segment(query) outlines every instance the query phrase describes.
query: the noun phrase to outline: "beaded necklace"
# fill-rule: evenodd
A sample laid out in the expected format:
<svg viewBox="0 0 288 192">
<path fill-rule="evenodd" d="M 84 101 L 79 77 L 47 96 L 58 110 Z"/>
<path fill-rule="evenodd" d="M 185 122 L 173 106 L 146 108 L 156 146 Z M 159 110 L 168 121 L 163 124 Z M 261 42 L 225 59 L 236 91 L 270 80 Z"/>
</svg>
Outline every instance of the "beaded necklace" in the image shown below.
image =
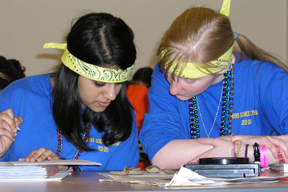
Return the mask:
<svg viewBox="0 0 288 192">
<path fill-rule="evenodd" d="M 222 98 L 221 121 L 220 136 L 222 136 L 231 135 L 232 115 L 233 106 L 234 86 L 234 71 L 233 64 L 231 64 L 231 66 L 230 70 L 224 73 L 223 85 L 222 92 Z M 189 113 L 190 131 L 191 139 L 196 139 L 200 137 L 200 133 L 198 116 L 197 97 L 195 96 L 190 99 L 189 100 Z M 209 136 L 211 132 L 212 131 L 210 131 Z"/>
<path fill-rule="evenodd" d="M 58 143 L 56 156 L 57 154 L 60 158 L 60 156 L 62 152 L 63 137 L 60 130 L 59 129 L 58 125 L 57 127 L 57 133 Z M 84 144 L 85 143 L 88 141 L 92 123 L 90 122 L 91 123 L 87 123 L 86 127 L 86 131 L 83 135 L 82 139 L 84 140 Z M 72 159 L 72 160 L 77 159 L 79 158 L 82 152 L 82 151 L 78 149 L 75 154 L 73 158 Z"/>
</svg>

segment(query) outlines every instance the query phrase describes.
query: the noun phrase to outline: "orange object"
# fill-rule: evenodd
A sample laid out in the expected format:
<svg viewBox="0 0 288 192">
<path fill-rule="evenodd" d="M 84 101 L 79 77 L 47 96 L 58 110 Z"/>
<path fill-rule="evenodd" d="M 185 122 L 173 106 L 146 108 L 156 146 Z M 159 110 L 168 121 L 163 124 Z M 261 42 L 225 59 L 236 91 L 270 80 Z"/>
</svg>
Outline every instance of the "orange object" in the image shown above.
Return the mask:
<svg viewBox="0 0 288 192">
<path fill-rule="evenodd" d="M 140 167 L 142 171 L 143 170 L 146 170 L 146 167 L 150 166 L 151 164 L 149 160 L 145 160 L 143 161 L 139 161 L 137 167 Z"/>
<path fill-rule="evenodd" d="M 134 109 L 136 116 L 136 120 L 138 132 L 138 136 L 143 123 L 144 118 L 144 114 L 148 112 L 149 107 L 148 92 L 149 89 L 147 87 L 140 85 L 134 84 L 130 84 L 132 85 L 129 85 L 126 93 L 127 97 L 130 101 Z"/>
</svg>

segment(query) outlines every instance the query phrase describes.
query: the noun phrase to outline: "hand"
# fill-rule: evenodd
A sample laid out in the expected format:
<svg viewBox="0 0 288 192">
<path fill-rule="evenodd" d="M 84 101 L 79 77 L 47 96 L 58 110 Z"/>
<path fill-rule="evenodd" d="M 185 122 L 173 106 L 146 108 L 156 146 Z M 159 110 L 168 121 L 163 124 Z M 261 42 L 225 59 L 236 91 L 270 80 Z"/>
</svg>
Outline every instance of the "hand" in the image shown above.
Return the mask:
<svg viewBox="0 0 288 192">
<path fill-rule="evenodd" d="M 0 159 L 5 154 L 10 147 L 13 142 L 14 142 L 15 138 L 17 135 L 17 131 L 16 126 L 20 126 L 22 124 L 23 120 L 21 117 L 14 117 L 14 114 L 11 108 L 0 113 Z"/>
<path fill-rule="evenodd" d="M 48 149 L 44 148 L 40 148 L 40 149 L 33 150 L 26 158 L 22 158 L 18 159 L 18 161 L 35 162 L 40 162 L 44 160 L 60 160 L 60 157 L 58 156 L 52 151 Z"/>
<path fill-rule="evenodd" d="M 288 141 L 288 135 L 282 135 L 280 136 L 244 136 L 242 137 L 246 139 L 241 139 L 242 136 L 239 136 L 238 139 L 241 140 L 246 143 L 252 145 L 256 142 L 260 145 L 266 146 L 268 150 L 270 150 L 274 158 L 277 159 L 278 157 L 276 146 L 279 146 L 282 150 L 286 157 L 287 159 L 288 157 L 288 145 L 287 147 Z"/>
<path fill-rule="evenodd" d="M 19 158 L 18 161 L 35 162 L 35 161 L 40 162 L 44 160 L 50 160 L 48 161 L 56 160 L 60 160 L 62 159 L 58 156 L 52 151 L 48 149 L 44 148 L 40 148 L 40 149 L 33 150 L 26 158 Z M 58 169 L 61 170 L 67 170 L 68 168 L 68 166 L 58 166 Z"/>
<path fill-rule="evenodd" d="M 191 160 L 190 162 L 195 162 L 199 161 L 200 158 L 205 158 L 224 157 L 231 157 L 231 152 L 233 147 L 233 143 L 230 141 L 225 140 L 220 137 L 218 138 L 199 138 L 197 139 L 199 143 L 207 145 L 211 145 L 214 147 Z"/>
</svg>

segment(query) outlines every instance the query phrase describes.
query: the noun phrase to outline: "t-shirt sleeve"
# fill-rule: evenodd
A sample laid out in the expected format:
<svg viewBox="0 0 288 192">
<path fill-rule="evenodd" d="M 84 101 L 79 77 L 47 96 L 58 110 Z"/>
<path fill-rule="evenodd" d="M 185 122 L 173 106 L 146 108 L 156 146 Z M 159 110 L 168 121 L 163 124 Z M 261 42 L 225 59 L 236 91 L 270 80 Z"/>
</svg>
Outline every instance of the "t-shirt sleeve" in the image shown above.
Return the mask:
<svg viewBox="0 0 288 192">
<path fill-rule="evenodd" d="M 257 79 L 259 88 L 259 97 L 263 114 L 265 118 L 263 118 L 265 122 L 269 124 L 281 135 L 288 133 L 288 75 L 284 70 L 279 67 L 264 62 L 259 68 L 258 73 Z"/>
<path fill-rule="evenodd" d="M 177 98 L 170 95 L 169 90 L 169 85 L 165 78 L 164 73 L 160 72 L 158 64 L 157 64 L 153 72 L 152 79 L 152 85 L 148 91 L 149 103 L 149 111 L 144 116 L 144 120 L 143 125 L 141 129 L 139 138 L 141 143 L 143 147 L 144 152 L 149 155 L 150 161 L 158 151 L 171 141 L 177 139 L 181 139 L 185 138 L 185 137 L 179 111 L 179 106 L 177 106 L 179 102 Z"/>
</svg>

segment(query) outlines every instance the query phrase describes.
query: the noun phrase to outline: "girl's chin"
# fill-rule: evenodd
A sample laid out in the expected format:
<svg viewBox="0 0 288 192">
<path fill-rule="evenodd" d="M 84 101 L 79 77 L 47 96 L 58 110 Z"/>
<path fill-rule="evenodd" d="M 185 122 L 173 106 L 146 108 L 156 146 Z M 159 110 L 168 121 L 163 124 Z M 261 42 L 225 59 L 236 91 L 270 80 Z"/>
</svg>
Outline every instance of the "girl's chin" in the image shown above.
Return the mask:
<svg viewBox="0 0 288 192">
<path fill-rule="evenodd" d="M 190 99 L 191 97 L 180 96 L 176 96 L 176 98 L 182 101 L 186 101 Z"/>
</svg>

